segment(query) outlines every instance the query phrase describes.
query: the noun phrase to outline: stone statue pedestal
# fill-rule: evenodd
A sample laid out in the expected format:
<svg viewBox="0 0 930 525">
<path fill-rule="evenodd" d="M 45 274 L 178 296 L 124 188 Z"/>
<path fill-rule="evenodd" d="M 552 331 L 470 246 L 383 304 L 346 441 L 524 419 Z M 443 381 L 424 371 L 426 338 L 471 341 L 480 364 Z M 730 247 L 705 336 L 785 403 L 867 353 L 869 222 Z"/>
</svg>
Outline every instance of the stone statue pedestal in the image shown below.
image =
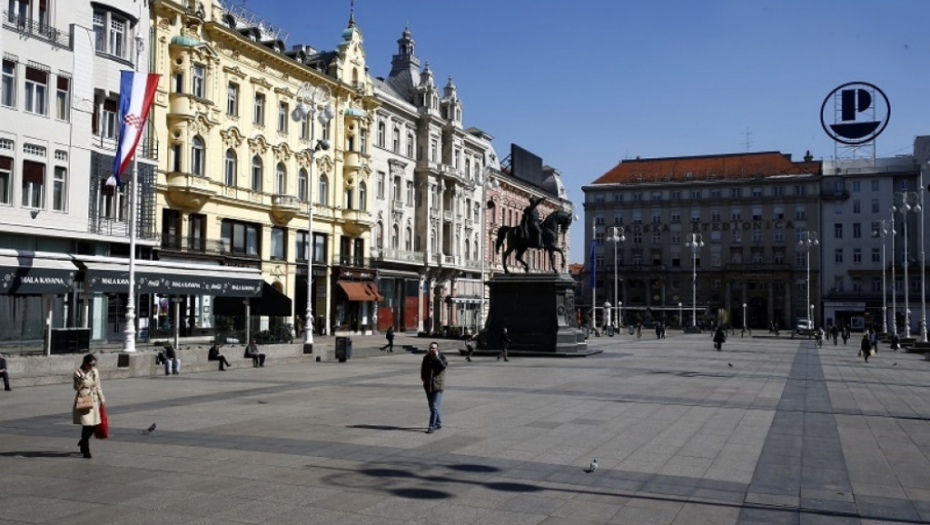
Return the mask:
<svg viewBox="0 0 930 525">
<path fill-rule="evenodd" d="M 588 349 L 583 333 L 578 327 L 574 291 L 574 280 L 568 274 L 495 274 L 489 282 L 490 306 L 487 321 L 481 338 L 484 350 L 501 350 L 501 336 L 503 328 L 507 327 L 511 342 L 508 353 L 518 356 L 584 356 L 601 352 Z"/>
</svg>

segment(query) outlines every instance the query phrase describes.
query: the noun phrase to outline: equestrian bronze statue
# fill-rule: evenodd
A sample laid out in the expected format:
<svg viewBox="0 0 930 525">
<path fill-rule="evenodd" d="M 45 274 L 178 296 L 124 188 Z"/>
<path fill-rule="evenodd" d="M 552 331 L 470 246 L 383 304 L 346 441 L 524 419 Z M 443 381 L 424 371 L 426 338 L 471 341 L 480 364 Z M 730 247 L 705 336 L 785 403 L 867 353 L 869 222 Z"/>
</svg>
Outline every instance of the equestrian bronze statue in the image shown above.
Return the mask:
<svg viewBox="0 0 930 525">
<path fill-rule="evenodd" d="M 562 273 L 566 268 L 566 260 L 563 250 L 558 246 L 559 234 L 565 234 L 572 223 L 572 216 L 569 212 L 561 211 L 553 212 L 540 222 L 536 207 L 542 202 L 542 198 L 530 197 L 530 205 L 524 209 L 520 227 L 502 226 L 498 229 L 497 239 L 495 245 L 495 253 L 500 253 L 502 245 L 506 244 L 502 258 L 502 262 L 505 273 L 510 273 L 506 263 L 511 253 L 516 252 L 516 259 L 524 266 L 526 273 L 530 271 L 529 266 L 522 258 L 524 253 L 529 249 L 543 249 L 548 253 L 553 271 L 559 273 L 555 260 L 555 252 L 559 253 L 562 259 Z"/>
</svg>

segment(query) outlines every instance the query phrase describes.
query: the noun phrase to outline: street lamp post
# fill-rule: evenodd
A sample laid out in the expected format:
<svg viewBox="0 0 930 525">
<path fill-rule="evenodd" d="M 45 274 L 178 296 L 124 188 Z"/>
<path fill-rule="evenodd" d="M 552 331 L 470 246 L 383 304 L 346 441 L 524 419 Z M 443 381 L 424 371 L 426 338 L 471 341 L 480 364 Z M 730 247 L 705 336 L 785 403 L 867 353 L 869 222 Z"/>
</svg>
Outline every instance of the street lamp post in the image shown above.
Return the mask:
<svg viewBox="0 0 930 525">
<path fill-rule="evenodd" d="M 477 182 L 481 186 L 482 192 L 482 202 L 481 206 L 482 214 L 482 223 L 485 227 L 482 232 L 481 252 L 481 270 L 480 309 L 476 329 L 476 333 L 480 332 L 480 327 L 484 321 L 485 309 L 485 300 L 486 286 L 485 267 L 487 254 L 488 236 L 492 234 L 493 226 L 489 226 L 486 219 L 487 201 L 486 193 L 488 189 L 495 189 L 499 188 L 500 184 L 498 180 L 490 175 L 492 169 L 489 167 L 485 168 L 486 175 L 484 179 L 479 178 Z"/>
<path fill-rule="evenodd" d="M 894 193 L 896 203 L 900 200 L 901 204 L 895 204 L 891 207 L 893 211 L 901 214 L 903 222 L 903 231 L 904 241 L 903 256 L 904 278 L 904 296 L 905 322 L 904 337 L 910 338 L 910 325 L 911 321 L 910 316 L 911 312 L 909 308 L 909 294 L 908 269 L 909 265 L 908 248 L 908 221 L 907 214 L 909 211 L 922 212 L 921 199 L 920 195 L 915 192 L 905 191 Z M 923 325 L 921 330 L 926 331 Z"/>
<path fill-rule="evenodd" d="M 310 120 L 310 141 L 315 140 L 315 120 L 319 119 L 321 125 L 326 126 L 335 115 L 335 110 L 330 102 L 332 97 L 330 89 L 326 85 L 313 86 L 309 83 L 304 83 L 297 91 L 296 97 L 299 102 L 291 114 L 291 118 L 296 122 L 300 122 L 305 118 Z M 310 154 L 307 181 L 308 229 L 306 242 L 307 258 L 307 296 L 304 345 L 312 350 L 313 340 L 312 286 L 313 236 L 313 228 L 312 175 L 315 153 L 320 150 L 329 150 L 330 144 L 328 140 L 322 139 L 309 149 Z"/>
<path fill-rule="evenodd" d="M 606 239 L 614 243 L 614 251 L 613 264 L 615 300 L 614 303 L 619 309 L 621 302 L 620 304 L 618 289 L 618 276 L 617 253 L 617 247 L 619 242 L 625 241 L 624 233 L 625 231 L 622 226 L 610 226 L 607 230 L 609 237 Z M 618 312 L 618 326 L 620 326 L 620 318 Z"/>
<path fill-rule="evenodd" d="M 882 239 L 882 289 L 883 299 L 882 303 L 883 317 L 883 333 L 888 333 L 886 277 L 886 265 L 885 238 L 890 235 L 893 243 L 894 233 L 894 221 L 892 219 L 880 221 L 879 233 Z M 894 281 L 894 274 L 892 278 Z"/>
<path fill-rule="evenodd" d="M 678 302 L 679 312 L 679 327 L 683 329 L 684 324 L 682 316 L 682 306 L 683 306 L 682 302 Z"/>
<path fill-rule="evenodd" d="M 746 317 L 747 303 L 743 302 L 745 303 L 742 303 L 743 315 L 743 316 L 742 322 L 743 328 L 744 333 L 747 327 Z"/>
<path fill-rule="evenodd" d="M 926 266 L 924 246 L 925 246 L 925 234 L 924 230 L 925 226 L 923 200 L 923 171 L 930 165 L 929 161 L 922 165 L 919 175 L 918 190 L 918 206 L 920 206 L 920 211 L 919 215 L 920 219 L 920 259 L 921 281 L 921 313 L 920 334 L 922 342 L 928 342 L 927 312 L 926 303 Z"/>
<path fill-rule="evenodd" d="M 798 242 L 798 246 L 807 249 L 806 264 L 806 282 L 807 300 L 806 304 L 810 305 L 808 313 L 808 319 L 810 322 L 810 336 L 812 336 L 815 325 L 813 314 L 814 306 L 811 302 L 810 279 L 810 269 L 811 247 L 816 246 L 819 244 L 817 233 L 811 230 L 807 230 L 803 232 L 804 234 L 804 238 Z"/>
<path fill-rule="evenodd" d="M 700 248 L 704 246 L 704 242 L 700 233 L 689 233 L 689 239 L 685 244 L 685 246 L 691 248 L 692 254 L 693 271 L 692 274 L 692 327 L 696 327 L 696 255 Z"/>
</svg>

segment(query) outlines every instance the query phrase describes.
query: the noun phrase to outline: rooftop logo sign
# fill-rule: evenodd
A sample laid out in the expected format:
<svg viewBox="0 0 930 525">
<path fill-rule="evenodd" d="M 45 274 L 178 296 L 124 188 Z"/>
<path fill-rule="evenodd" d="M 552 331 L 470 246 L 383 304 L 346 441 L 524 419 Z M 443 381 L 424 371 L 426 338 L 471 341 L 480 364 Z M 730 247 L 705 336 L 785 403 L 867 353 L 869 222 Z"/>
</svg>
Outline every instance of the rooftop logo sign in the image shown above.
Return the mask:
<svg viewBox="0 0 930 525">
<path fill-rule="evenodd" d="M 890 120 L 891 108 L 888 98 L 877 86 L 864 82 L 850 82 L 835 88 L 825 99 L 821 108 L 821 124 L 826 133 L 835 141 L 852 146 L 864 144 L 873 140 L 882 133 Z"/>
</svg>

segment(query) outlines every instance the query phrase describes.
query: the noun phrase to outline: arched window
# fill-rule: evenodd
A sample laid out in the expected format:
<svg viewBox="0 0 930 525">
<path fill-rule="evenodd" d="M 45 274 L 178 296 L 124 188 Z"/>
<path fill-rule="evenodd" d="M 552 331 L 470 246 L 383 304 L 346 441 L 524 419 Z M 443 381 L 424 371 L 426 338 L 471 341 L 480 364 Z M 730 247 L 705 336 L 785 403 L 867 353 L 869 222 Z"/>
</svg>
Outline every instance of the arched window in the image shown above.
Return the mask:
<svg viewBox="0 0 930 525">
<path fill-rule="evenodd" d="M 191 163 L 190 170 L 193 175 L 203 176 L 204 172 L 204 144 L 202 139 L 198 136 L 194 136 L 191 142 Z"/>
<path fill-rule="evenodd" d="M 407 158 L 413 158 L 414 154 L 414 144 L 415 146 L 414 138 L 414 134 L 411 132 L 407 134 Z"/>
<path fill-rule="evenodd" d="M 392 227 L 391 242 L 391 248 L 395 250 L 399 248 L 399 230 L 398 225 L 394 224 Z"/>
<path fill-rule="evenodd" d="M 251 175 L 251 189 L 254 191 L 262 191 L 263 179 L 263 165 L 261 160 L 258 156 L 254 156 L 252 160 Z"/>
<path fill-rule="evenodd" d="M 430 248 L 431 252 L 435 253 L 438 252 L 437 238 L 436 231 L 435 229 L 431 229 L 430 234 Z"/>
<path fill-rule="evenodd" d="M 286 169 L 283 163 L 279 163 L 276 167 L 276 193 L 279 195 L 285 195 L 287 191 L 286 184 L 287 175 L 286 173 Z"/>
<path fill-rule="evenodd" d="M 367 187 L 364 182 L 360 182 L 359 186 L 358 195 L 358 209 L 362 211 L 367 211 Z"/>
<path fill-rule="evenodd" d="M 375 237 L 373 241 L 376 248 L 381 248 L 383 245 L 383 237 L 384 231 L 383 224 L 380 220 L 376 224 Z"/>
<path fill-rule="evenodd" d="M 237 157 L 235 152 L 231 149 L 227 149 L 225 156 L 224 177 L 224 181 L 227 186 L 235 186 L 237 177 Z"/>
<path fill-rule="evenodd" d="M 298 199 L 303 202 L 307 200 L 308 196 L 308 175 L 305 169 L 301 168 L 298 173 Z"/>
<path fill-rule="evenodd" d="M 467 261 L 471 259 L 471 244 L 470 242 L 467 238 L 465 241 L 465 260 Z"/>
<path fill-rule="evenodd" d="M 405 232 L 404 249 L 409 252 L 412 251 L 412 231 L 410 227 L 406 227 Z"/>
<path fill-rule="evenodd" d="M 328 205 L 328 178 L 326 174 L 320 174 L 319 180 L 318 195 L 318 203 L 322 205 Z"/>
</svg>

